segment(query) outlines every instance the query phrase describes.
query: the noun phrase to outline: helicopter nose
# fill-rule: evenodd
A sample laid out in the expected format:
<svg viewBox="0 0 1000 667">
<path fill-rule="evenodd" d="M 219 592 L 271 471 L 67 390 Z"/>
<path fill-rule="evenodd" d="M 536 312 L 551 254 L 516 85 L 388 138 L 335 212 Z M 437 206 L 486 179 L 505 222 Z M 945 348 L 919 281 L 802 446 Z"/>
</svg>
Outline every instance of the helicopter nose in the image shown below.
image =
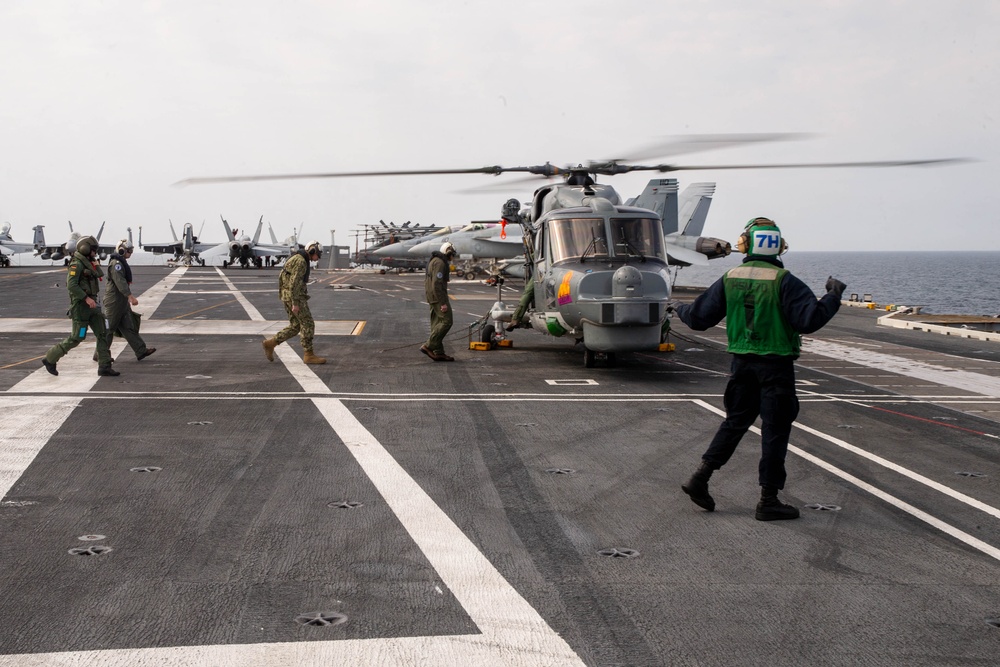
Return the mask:
<svg viewBox="0 0 1000 667">
<path fill-rule="evenodd" d="M 643 296 L 642 283 L 642 274 L 636 267 L 627 265 L 621 267 L 615 271 L 612 280 L 612 297 L 632 297 Z"/>
</svg>

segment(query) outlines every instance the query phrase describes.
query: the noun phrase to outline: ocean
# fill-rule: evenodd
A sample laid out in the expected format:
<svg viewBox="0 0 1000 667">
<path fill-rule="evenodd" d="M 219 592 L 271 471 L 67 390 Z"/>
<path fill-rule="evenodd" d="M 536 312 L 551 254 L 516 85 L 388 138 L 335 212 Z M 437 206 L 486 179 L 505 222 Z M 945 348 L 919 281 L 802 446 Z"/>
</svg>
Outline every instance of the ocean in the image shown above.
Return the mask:
<svg viewBox="0 0 1000 667">
<path fill-rule="evenodd" d="M 813 252 L 792 250 L 782 257 L 785 266 L 819 295 L 823 293 L 826 280 L 831 275 L 846 283 L 845 300 L 853 293 L 860 295 L 871 294 L 873 301 L 881 305 L 923 306 L 922 313 L 1000 316 L 1000 251 L 927 251 Z M 678 273 L 676 285 L 707 287 L 726 271 L 742 262 L 743 256 L 735 253 L 726 258 L 710 261 L 708 266 L 683 268 Z"/>
</svg>

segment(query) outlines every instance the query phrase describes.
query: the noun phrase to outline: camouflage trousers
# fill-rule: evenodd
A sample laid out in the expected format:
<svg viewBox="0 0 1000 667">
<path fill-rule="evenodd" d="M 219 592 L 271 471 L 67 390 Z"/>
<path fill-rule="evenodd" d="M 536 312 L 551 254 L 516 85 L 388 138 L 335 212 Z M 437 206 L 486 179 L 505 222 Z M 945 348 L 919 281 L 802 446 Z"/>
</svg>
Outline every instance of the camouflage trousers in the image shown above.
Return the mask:
<svg viewBox="0 0 1000 667">
<path fill-rule="evenodd" d="M 278 344 L 282 343 L 301 333 L 301 343 L 304 350 L 312 352 L 313 348 L 313 340 L 315 332 L 315 324 L 309 308 L 308 304 L 300 305 L 298 314 L 292 313 L 292 307 L 288 302 L 283 302 L 289 319 L 289 325 L 276 334 L 275 339 Z"/>
<path fill-rule="evenodd" d="M 99 308 L 86 309 L 78 316 L 87 317 L 81 320 L 72 319 L 72 331 L 69 337 L 50 348 L 45 356 L 49 363 L 55 364 L 71 350 L 78 346 L 86 337 L 88 328 L 92 330 L 96 339 L 98 362 L 101 367 L 110 365 L 112 361 L 109 342 L 106 332 L 106 322 L 103 312 Z"/>
</svg>

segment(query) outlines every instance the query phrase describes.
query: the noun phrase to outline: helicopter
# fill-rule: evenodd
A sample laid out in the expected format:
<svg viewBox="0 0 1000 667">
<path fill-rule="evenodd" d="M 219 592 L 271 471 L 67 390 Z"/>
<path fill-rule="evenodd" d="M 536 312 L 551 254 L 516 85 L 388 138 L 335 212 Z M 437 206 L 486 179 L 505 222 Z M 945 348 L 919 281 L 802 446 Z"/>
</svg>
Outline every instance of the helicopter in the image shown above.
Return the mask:
<svg viewBox="0 0 1000 667">
<path fill-rule="evenodd" d="M 671 221 L 675 233 L 678 217 L 675 179 L 659 179 L 663 192 L 655 197 L 640 196 L 626 203 L 612 186 L 596 182 L 595 178 L 644 171 L 663 173 L 693 170 L 776 168 L 894 167 L 962 162 L 954 158 L 921 160 L 780 164 L 719 165 L 633 164 L 634 159 L 621 158 L 563 167 L 550 164 L 512 167 L 494 166 L 464 169 L 209 177 L 187 179 L 174 185 L 343 177 L 527 173 L 530 179 L 562 179 L 562 183 L 549 182 L 535 190 L 530 203 L 524 207 L 514 198 L 503 206 L 501 224 L 521 225 L 525 250 L 525 273 L 533 285 L 532 304 L 524 315 L 529 327 L 549 335 L 571 339 L 582 346 L 584 366 L 590 368 L 599 360 L 614 366 L 618 353 L 662 350 L 670 329 L 668 310 L 671 296 L 671 281 L 668 269 L 672 254 L 682 264 L 710 256 L 709 252 L 675 246 L 665 234 L 664 220 Z M 801 138 L 792 134 L 758 134 L 754 135 L 702 135 L 647 149 L 645 153 L 690 152 L 750 142 L 773 141 Z M 480 342 L 495 346 L 506 337 L 504 324 L 511 321 L 514 310 L 499 298 L 479 328 Z M 510 181 L 502 185 L 508 188 L 518 181 Z"/>
</svg>

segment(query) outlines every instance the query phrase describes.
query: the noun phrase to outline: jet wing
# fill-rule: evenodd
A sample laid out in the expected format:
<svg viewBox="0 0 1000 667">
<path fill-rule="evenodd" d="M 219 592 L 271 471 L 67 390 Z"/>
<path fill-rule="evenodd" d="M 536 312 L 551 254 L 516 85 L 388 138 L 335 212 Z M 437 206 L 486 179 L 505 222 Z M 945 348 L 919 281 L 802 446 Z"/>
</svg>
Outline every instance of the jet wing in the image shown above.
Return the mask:
<svg viewBox="0 0 1000 667">
<path fill-rule="evenodd" d="M 11 254 L 30 252 L 34 250 L 33 244 L 16 242 L 3 240 L 0 240 L 0 251 L 5 251 Z"/>
<path fill-rule="evenodd" d="M 174 243 L 162 244 L 144 244 L 141 246 L 144 251 L 153 253 L 154 254 L 165 254 L 169 253 L 174 254 L 182 252 L 182 242 L 172 242 Z"/>
<path fill-rule="evenodd" d="M 289 247 L 285 245 L 256 244 L 252 247 L 252 251 L 255 257 L 265 257 L 284 256 L 289 254 Z"/>
</svg>

